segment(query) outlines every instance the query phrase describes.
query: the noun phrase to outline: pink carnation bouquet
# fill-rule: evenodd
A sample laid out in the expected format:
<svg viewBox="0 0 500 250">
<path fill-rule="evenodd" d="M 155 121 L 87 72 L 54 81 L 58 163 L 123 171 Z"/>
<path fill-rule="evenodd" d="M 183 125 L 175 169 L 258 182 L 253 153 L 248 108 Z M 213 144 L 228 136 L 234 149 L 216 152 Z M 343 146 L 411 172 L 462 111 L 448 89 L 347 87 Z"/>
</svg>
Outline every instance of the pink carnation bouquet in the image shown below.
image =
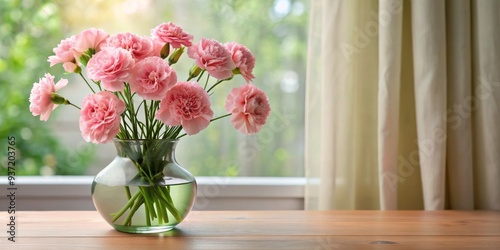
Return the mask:
<svg viewBox="0 0 500 250">
<path fill-rule="evenodd" d="M 65 79 L 54 82 L 55 77 L 47 74 L 34 84 L 30 97 L 30 110 L 34 116 L 40 116 L 40 120 L 46 121 L 54 109 L 60 105 L 71 105 L 80 111 L 79 125 L 82 136 L 86 141 L 94 143 L 106 143 L 118 139 L 126 140 L 139 139 L 177 139 L 187 135 L 194 135 L 206 128 L 215 120 L 230 116 L 230 121 L 237 130 L 245 134 L 257 133 L 265 123 L 270 113 L 268 98 L 264 92 L 251 83 L 254 78 L 252 71 L 255 65 L 255 58 L 248 48 L 235 42 L 221 43 L 212 39 L 200 39 L 197 43 L 193 43 L 193 37 L 177 25 L 169 22 L 161 24 L 151 30 L 151 36 L 145 37 L 130 33 L 108 34 L 103 30 L 92 28 L 65 39 L 53 50 L 54 55 L 49 57 L 50 66 L 61 64 L 66 72 L 80 75 L 89 89 L 89 93 L 79 105 L 56 93 L 62 88 L 72 83 Z M 225 104 L 226 113 L 214 117 L 210 96 L 218 85 L 236 78 L 238 74 L 244 83 L 235 87 L 228 94 Z M 193 60 L 190 72 L 184 79 L 180 79 L 174 68 L 180 57 L 186 55 Z M 136 168 L 141 168 L 139 163 Z"/>
</svg>

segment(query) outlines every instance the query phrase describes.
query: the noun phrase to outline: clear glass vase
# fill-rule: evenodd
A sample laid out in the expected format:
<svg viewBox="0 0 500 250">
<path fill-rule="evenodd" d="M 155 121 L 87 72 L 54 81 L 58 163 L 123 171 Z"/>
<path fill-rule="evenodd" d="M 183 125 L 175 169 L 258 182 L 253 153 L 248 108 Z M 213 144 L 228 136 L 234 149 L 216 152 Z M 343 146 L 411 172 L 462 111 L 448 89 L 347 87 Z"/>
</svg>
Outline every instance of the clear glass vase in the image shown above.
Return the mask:
<svg viewBox="0 0 500 250">
<path fill-rule="evenodd" d="M 117 156 L 112 162 L 96 175 L 92 184 L 92 199 L 97 210 L 106 221 L 118 231 L 130 233 L 156 233 L 170 230 L 185 218 L 193 206 L 196 195 L 197 185 L 194 177 L 177 163 L 175 157 L 175 148 L 178 140 L 120 140 L 116 139 L 115 144 L 117 151 Z"/>
</svg>

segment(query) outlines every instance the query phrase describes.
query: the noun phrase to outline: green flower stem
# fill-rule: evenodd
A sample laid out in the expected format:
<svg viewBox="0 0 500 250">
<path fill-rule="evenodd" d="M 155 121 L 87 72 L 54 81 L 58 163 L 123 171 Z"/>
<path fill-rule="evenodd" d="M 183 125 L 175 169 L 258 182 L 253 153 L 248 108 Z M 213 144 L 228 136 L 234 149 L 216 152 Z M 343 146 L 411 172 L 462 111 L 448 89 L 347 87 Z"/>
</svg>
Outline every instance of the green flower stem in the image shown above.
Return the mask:
<svg viewBox="0 0 500 250">
<path fill-rule="evenodd" d="M 96 93 L 87 80 L 81 72 L 79 74 L 88 86 L 90 89 L 94 94 Z"/>
<path fill-rule="evenodd" d="M 125 219 L 123 225 L 131 225 L 131 221 L 136 211 L 144 204 L 144 208 L 146 213 L 146 223 L 149 227 L 151 225 L 151 221 L 157 218 L 160 224 L 169 222 L 169 218 L 167 210 L 172 214 L 177 221 L 182 221 L 179 212 L 175 207 L 172 200 L 169 187 L 149 187 L 151 188 L 140 187 L 136 193 L 118 213 L 114 214 L 112 222 L 115 222 L 119 218 L 130 208 L 129 213 Z"/>
<path fill-rule="evenodd" d="M 156 204 L 158 212 L 158 217 L 159 221 L 163 221 L 166 223 L 168 223 L 170 219 L 169 218 L 167 210 L 167 207 L 162 205 L 161 200 L 161 198 L 157 196 L 154 196 L 157 198 L 157 202 Z"/>
<path fill-rule="evenodd" d="M 72 103 L 68 103 L 68 105 L 70 105 L 80 110 L 82 109 L 76 105 Z"/>
<path fill-rule="evenodd" d="M 144 198 L 145 210 L 148 211 L 148 216 L 147 217 L 151 216 L 151 220 L 152 219 L 156 218 L 156 215 L 151 198 L 149 195 L 149 192 L 143 187 L 139 187 L 141 193 L 143 198 Z"/>
<path fill-rule="evenodd" d="M 100 92 L 101 90 L 102 92 L 102 88 L 100 82 L 100 81 L 95 82 L 97 81 L 93 81 L 98 87 Z"/>
<path fill-rule="evenodd" d="M 159 172 L 153 176 L 152 179 L 156 179 L 164 176 L 163 172 Z"/>
<path fill-rule="evenodd" d="M 128 208 L 132 207 L 136 199 L 139 197 L 140 193 L 138 192 L 131 198 L 130 198 L 126 205 L 119 211 L 113 215 L 112 222 L 114 222 L 119 218 L 126 212 Z"/>
<path fill-rule="evenodd" d="M 207 92 L 208 93 L 218 85 L 224 81 L 226 80 L 218 80 L 215 84 L 208 89 Z"/>
<path fill-rule="evenodd" d="M 164 127 L 162 123 L 155 118 L 155 112 L 158 110 L 160 101 L 156 101 L 152 100 L 148 102 L 149 101 L 144 100 L 140 102 L 136 109 L 131 99 L 136 94 L 132 94 L 130 90 L 130 86 L 127 84 L 122 94 L 120 91 L 117 95 L 121 99 L 125 102 L 126 108 L 125 112 L 122 115 L 123 119 L 122 120 L 125 125 L 124 127 L 133 132 L 129 138 L 122 138 L 124 139 L 139 138 L 138 135 L 142 138 L 147 139 L 153 139 L 157 138 L 160 133 L 161 129 Z M 142 108 L 145 116 L 144 122 L 137 119 L 137 115 L 139 112 Z"/>
<path fill-rule="evenodd" d="M 144 199 L 142 195 L 139 195 L 138 199 L 136 199 L 136 201 L 132 207 L 129 213 L 125 219 L 123 224 L 126 225 L 130 226 L 132 222 L 132 218 L 135 213 L 144 202 Z M 140 192 L 136 192 L 139 194 L 140 194 Z"/>
<path fill-rule="evenodd" d="M 160 205 L 160 203 L 158 199 L 157 199 L 155 204 L 156 206 L 156 207 L 158 214 L 158 218 L 159 224 L 163 224 L 164 222 L 164 218 L 166 214 L 166 217 L 165 223 L 168 223 L 169 219 L 168 221 L 168 216 L 164 211 Z"/>
<path fill-rule="evenodd" d="M 170 194 L 170 192 L 164 187 L 158 190 L 154 190 L 158 192 L 161 199 L 160 200 L 171 213 L 177 221 L 181 221 L 182 220 L 177 209 L 174 207 Z"/>
<path fill-rule="evenodd" d="M 176 208 L 170 192 L 171 188 L 168 186 L 139 186 L 134 195 L 130 195 L 130 187 L 126 186 L 125 190 L 128 200 L 127 204 L 123 207 L 117 213 L 113 214 L 113 222 L 124 216 L 123 223 L 124 226 L 132 225 L 132 220 L 137 210 L 143 206 L 146 218 L 144 223 L 149 226 L 156 223 L 163 224 L 172 220 L 173 216 L 179 223 L 182 219 L 180 213 Z M 123 157 L 128 157 L 134 164 L 138 172 L 136 178 L 143 182 L 148 183 L 153 185 L 163 178 L 164 175 L 161 168 L 156 168 L 164 161 L 162 157 L 167 148 L 160 144 L 145 142 L 140 147 L 136 146 L 123 147 L 121 152 Z M 173 136 L 177 136 L 183 127 L 176 126 L 174 127 L 167 127 L 166 134 Z M 144 103 L 145 112 L 149 112 L 151 107 L 159 105 L 153 101 L 149 103 Z M 159 123 L 155 123 L 150 112 L 147 118 L 150 119 L 146 126 L 155 126 Z M 134 126 L 132 123 L 128 126 Z"/>
<path fill-rule="evenodd" d="M 224 118 L 231 115 L 230 113 L 228 114 L 227 114 L 211 119 L 210 122 L 211 122 Z"/>
<path fill-rule="evenodd" d="M 201 79 L 203 75 L 206 71 L 207 70 L 203 70 L 200 74 L 197 79 L 197 81 L 198 83 Z"/>
<path fill-rule="evenodd" d="M 159 121 L 160 120 L 155 120 L 155 125 L 152 127 L 155 127 L 155 130 L 153 134 L 154 134 L 154 138 L 159 138 L 160 133 L 162 129 L 164 126 L 163 122 Z"/>
<path fill-rule="evenodd" d="M 146 136 L 144 132 L 145 130 L 146 125 L 142 122 L 140 121 L 139 120 L 138 124 L 140 133 L 143 139 L 144 137 L 145 139 L 145 135 Z"/>
<path fill-rule="evenodd" d="M 137 119 L 137 115 L 135 107 L 134 108 L 133 98 L 135 94 L 131 92 L 129 84 L 125 83 L 125 87 L 123 91 L 123 94 L 122 92 L 118 92 L 119 95 L 124 102 L 126 107 L 126 109 L 124 113 L 126 118 L 130 121 L 131 125 L 128 127 L 131 127 L 132 131 L 132 136 L 135 138 L 139 138 L 138 128 L 139 126 L 139 122 Z M 123 121 L 126 125 L 127 123 L 125 119 L 124 118 Z M 128 139 L 132 139 L 130 138 L 125 138 Z"/>
<path fill-rule="evenodd" d="M 166 189 L 166 198 L 168 199 L 166 199 L 169 203 L 173 203 L 173 201 L 170 194 L 170 186 L 167 186 Z"/>
<path fill-rule="evenodd" d="M 178 134 L 182 128 L 182 126 L 177 126 L 173 127 L 167 127 L 167 129 L 166 129 L 161 137 L 162 138 L 164 139 L 169 138 L 176 138 Z"/>
<path fill-rule="evenodd" d="M 145 116 L 145 120 L 146 134 L 144 135 L 146 139 L 150 139 L 150 134 L 147 134 L 151 132 L 149 128 L 150 126 L 149 111 L 148 106 L 145 100 L 144 99 L 141 103 L 143 106 Z"/>
<path fill-rule="evenodd" d="M 211 122 L 227 117 L 231 115 L 230 113 L 228 114 L 227 114 L 211 119 L 210 122 Z M 177 139 L 179 139 L 187 135 L 186 133 L 183 134 L 177 137 Z"/>
<path fill-rule="evenodd" d="M 155 124 L 160 121 L 155 118 L 156 111 L 159 109 L 159 105 L 160 101 L 151 101 L 150 106 L 149 114 L 150 122 L 149 121 L 150 126 L 148 129 L 148 130 L 150 133 L 150 139 L 157 138 L 155 134 L 154 133 Z"/>
<path fill-rule="evenodd" d="M 158 172 L 152 167 L 154 166 L 149 166 L 149 161 L 148 163 L 146 156 L 145 158 L 146 162 L 144 163 L 146 164 L 145 167 L 148 173 L 147 176 L 145 176 L 147 182 L 151 184 L 152 185 L 154 185 L 155 181 L 154 176 L 156 174 L 153 174 Z M 149 150 L 144 149 L 144 152 L 146 152 Z M 146 172 L 145 170 L 144 172 Z"/>
<path fill-rule="evenodd" d="M 187 135 L 185 132 L 184 134 L 183 134 L 176 138 L 178 138 L 179 139 Z"/>
<path fill-rule="evenodd" d="M 120 132 L 118 138 L 123 139 L 129 138 L 131 137 L 129 133 L 129 131 L 130 128 L 127 123 L 123 123 L 125 124 L 120 124 Z M 122 120 L 124 120 L 123 116 L 124 116 L 122 113 Z M 129 128 L 129 129 L 124 128 L 126 127 Z"/>
<path fill-rule="evenodd" d="M 136 167 L 139 172 L 139 176 L 141 176 L 141 180 L 142 179 L 148 182 L 148 183 L 152 184 L 154 183 L 151 177 L 152 176 L 150 168 L 145 167 L 143 167 L 138 163 L 134 161 L 133 161 Z M 149 171 L 146 172 L 146 171 L 147 170 Z M 146 151 L 148 150 L 143 150 Z"/>
<path fill-rule="evenodd" d="M 127 199 L 131 200 L 129 199 L 131 199 L 131 194 L 129 186 L 125 186 L 125 188 Z"/>
<path fill-rule="evenodd" d="M 147 226 L 151 226 L 151 222 L 149 209 L 146 208 L 145 211 L 146 220 L 146 224 Z"/>
<path fill-rule="evenodd" d="M 130 109 L 129 109 L 131 121 L 132 123 L 132 127 L 134 135 L 134 138 L 139 138 L 138 133 L 137 123 L 138 124 L 137 118 L 137 114 L 135 111 L 133 100 L 133 95 L 131 92 L 130 87 L 127 83 L 126 89 L 125 87 L 125 92 L 127 96 L 127 99 L 130 100 L 129 105 Z"/>
<path fill-rule="evenodd" d="M 205 90 L 207 88 L 210 77 L 209 73 L 206 78 L 205 84 L 203 89 Z"/>
<path fill-rule="evenodd" d="M 129 107 L 127 99 L 125 98 L 122 92 L 118 92 L 116 95 L 121 99 L 123 100 L 126 106 L 126 110 L 121 114 L 122 120 L 122 124 L 124 129 L 120 131 L 124 131 L 123 136 L 126 136 L 119 139 L 126 139 L 131 138 L 130 132 L 128 131 L 133 131 L 133 130 L 127 122 L 127 118 L 130 121 L 133 119 L 130 117 L 128 109 Z"/>
<path fill-rule="evenodd" d="M 145 132 L 146 130 L 145 138 L 148 139 L 152 139 L 156 138 L 154 133 L 155 131 L 155 127 L 157 121 L 159 121 L 155 119 L 155 113 L 159 106 L 159 101 L 155 101 L 151 100 L 148 105 L 146 101 L 142 101 L 144 102 L 144 108 L 146 127 Z"/>
</svg>

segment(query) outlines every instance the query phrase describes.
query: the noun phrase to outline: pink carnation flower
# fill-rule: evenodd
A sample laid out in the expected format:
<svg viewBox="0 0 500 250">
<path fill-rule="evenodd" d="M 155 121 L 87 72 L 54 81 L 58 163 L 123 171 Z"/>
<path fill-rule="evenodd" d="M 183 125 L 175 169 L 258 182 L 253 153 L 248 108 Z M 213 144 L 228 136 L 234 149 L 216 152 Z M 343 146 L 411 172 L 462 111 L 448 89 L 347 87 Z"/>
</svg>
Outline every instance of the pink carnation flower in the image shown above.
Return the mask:
<svg viewBox="0 0 500 250">
<path fill-rule="evenodd" d="M 193 36 L 183 31 L 183 29 L 175 24 L 170 22 L 166 23 L 163 23 L 156 27 L 151 31 L 154 38 L 158 39 L 164 43 L 169 43 L 174 48 L 180 48 L 182 44 L 187 47 L 192 45 Z"/>
<path fill-rule="evenodd" d="M 77 67 L 74 48 L 75 44 L 75 36 L 70 37 L 65 39 L 60 42 L 57 47 L 53 49 L 55 55 L 48 58 L 48 62 L 50 62 L 50 67 L 63 62 L 63 67 L 66 72 L 73 72 Z"/>
<path fill-rule="evenodd" d="M 30 110 L 34 116 L 40 115 L 40 121 L 47 121 L 51 113 L 58 105 L 54 104 L 51 100 L 51 94 L 54 93 L 62 88 L 67 85 L 68 81 L 66 79 L 62 79 L 57 82 L 57 84 L 54 84 L 54 76 L 47 73 L 44 78 L 40 78 L 38 83 L 34 83 L 29 99 L 30 103 Z"/>
<path fill-rule="evenodd" d="M 80 55 L 84 53 L 88 50 L 94 48 L 95 52 L 99 52 L 101 48 L 101 46 L 105 41 L 108 37 L 109 35 L 103 30 L 101 29 L 91 28 L 81 32 L 80 34 L 76 36 L 75 49 Z"/>
<path fill-rule="evenodd" d="M 238 88 L 234 88 L 227 97 L 225 107 L 226 111 L 231 113 L 231 122 L 236 129 L 245 134 L 250 134 L 257 133 L 266 122 L 271 110 L 268 100 L 268 98 L 264 92 L 253 85 L 249 84 L 246 84 Z"/>
<path fill-rule="evenodd" d="M 106 41 L 101 47 L 109 47 L 122 48 L 128 50 L 131 54 L 136 60 L 141 60 L 149 56 L 153 53 L 154 49 L 153 39 L 140 37 L 140 36 L 130 33 L 121 33 L 108 37 Z"/>
<path fill-rule="evenodd" d="M 208 39 L 201 39 L 199 43 L 192 46 L 188 48 L 188 56 L 193 59 L 195 59 L 195 63 L 199 68 L 204 69 L 212 76 L 219 80 L 223 80 L 232 77 L 233 75 L 232 71 L 236 66 L 232 60 L 231 55 L 227 48 L 226 48 L 216 40 Z"/>
<path fill-rule="evenodd" d="M 167 92 L 167 94 L 160 103 L 160 107 L 156 114 L 156 119 L 163 121 L 166 125 L 173 126 L 177 126 L 182 125 L 188 135 L 192 135 L 196 134 L 208 126 L 214 114 L 210 107 L 210 102 L 209 97 L 205 90 L 196 82 L 179 82 Z"/>
<path fill-rule="evenodd" d="M 232 59 L 236 66 L 239 70 L 241 74 L 247 82 L 247 83 L 251 82 L 253 78 L 255 78 L 252 72 L 255 65 L 255 56 L 251 53 L 249 49 L 242 45 L 234 42 L 225 43 L 225 47 L 230 51 L 232 55 Z"/>
<path fill-rule="evenodd" d="M 130 71 L 134 65 L 134 60 L 129 52 L 122 48 L 106 47 L 92 57 L 87 64 L 87 76 L 91 79 L 100 81 L 103 88 L 109 91 L 120 91 L 124 89 L 124 81 L 128 80 Z"/>
<path fill-rule="evenodd" d="M 87 142 L 98 143 L 105 143 L 110 141 L 118 134 L 120 127 L 121 114 L 124 112 L 125 108 L 124 102 L 118 98 L 112 93 L 107 91 L 102 91 L 95 94 L 90 94 L 84 98 L 82 108 L 80 112 L 80 116 L 79 123 L 82 136 Z"/>
<path fill-rule="evenodd" d="M 130 81 L 130 86 L 131 90 L 138 93 L 142 97 L 147 100 L 161 100 L 167 92 L 177 81 L 177 76 L 175 71 L 168 64 L 168 63 L 159 57 L 149 57 L 136 63 L 133 69 Z"/>
</svg>

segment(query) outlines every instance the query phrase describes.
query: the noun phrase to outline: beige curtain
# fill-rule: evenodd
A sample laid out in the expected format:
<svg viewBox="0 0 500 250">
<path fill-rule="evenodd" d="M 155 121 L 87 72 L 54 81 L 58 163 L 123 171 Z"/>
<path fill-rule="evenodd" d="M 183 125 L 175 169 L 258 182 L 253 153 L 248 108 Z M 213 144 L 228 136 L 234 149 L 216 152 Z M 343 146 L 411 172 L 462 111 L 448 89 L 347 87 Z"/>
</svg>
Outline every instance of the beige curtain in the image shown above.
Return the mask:
<svg viewBox="0 0 500 250">
<path fill-rule="evenodd" d="M 306 209 L 489 209 L 500 210 L 500 1 L 492 0 L 377 0 L 312 0 L 311 5 L 307 90 L 306 135 L 306 172 L 308 183 L 306 190 Z"/>
</svg>

